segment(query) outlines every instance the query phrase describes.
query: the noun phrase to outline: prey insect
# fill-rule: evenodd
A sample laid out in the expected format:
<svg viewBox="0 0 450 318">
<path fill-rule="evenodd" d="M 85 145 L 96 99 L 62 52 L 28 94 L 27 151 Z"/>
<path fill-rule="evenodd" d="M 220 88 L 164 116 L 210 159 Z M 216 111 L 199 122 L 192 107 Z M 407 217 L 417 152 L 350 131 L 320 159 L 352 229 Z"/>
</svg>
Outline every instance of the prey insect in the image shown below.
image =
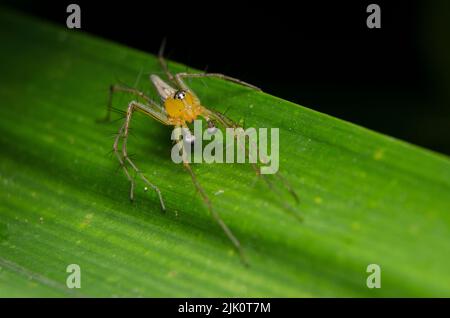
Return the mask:
<svg viewBox="0 0 450 318">
<path fill-rule="evenodd" d="M 224 128 L 239 128 L 237 124 L 223 114 L 207 108 L 201 104 L 200 100 L 184 81 L 188 78 L 196 78 L 213 77 L 233 82 L 254 90 L 261 90 L 255 86 L 232 77 L 217 73 L 171 73 L 163 56 L 164 44 L 159 53 L 159 61 L 164 72 L 168 79 L 169 84 L 154 74 L 150 75 L 150 80 L 161 98 L 161 104 L 155 101 L 138 89 L 120 85 L 111 85 L 105 120 L 110 120 L 112 108 L 112 98 L 114 93 L 119 92 L 129 93 L 137 98 L 129 103 L 125 115 L 125 119 L 116 136 L 113 145 L 113 151 L 121 167 L 130 183 L 130 199 L 134 200 L 135 181 L 130 171 L 134 171 L 146 185 L 155 191 L 158 196 L 162 210 L 166 209 L 160 189 L 148 179 L 132 160 L 127 151 L 127 144 L 130 132 L 130 122 L 136 111 L 148 116 L 163 124 L 177 128 L 188 128 L 188 124 L 199 118 L 203 118 L 208 124 L 209 129 L 216 129 L 217 124 Z M 244 264 L 248 264 L 240 242 L 223 220 L 213 206 L 209 197 L 199 182 L 186 156 L 186 151 L 182 151 L 183 155 L 183 166 L 189 174 L 196 189 L 214 219 L 239 253 Z M 294 191 L 280 175 L 279 177 L 297 201 L 298 199 Z M 259 172 L 259 167 L 256 163 L 252 165 L 257 175 L 262 176 Z M 270 181 L 266 180 L 272 190 L 276 191 Z"/>
</svg>

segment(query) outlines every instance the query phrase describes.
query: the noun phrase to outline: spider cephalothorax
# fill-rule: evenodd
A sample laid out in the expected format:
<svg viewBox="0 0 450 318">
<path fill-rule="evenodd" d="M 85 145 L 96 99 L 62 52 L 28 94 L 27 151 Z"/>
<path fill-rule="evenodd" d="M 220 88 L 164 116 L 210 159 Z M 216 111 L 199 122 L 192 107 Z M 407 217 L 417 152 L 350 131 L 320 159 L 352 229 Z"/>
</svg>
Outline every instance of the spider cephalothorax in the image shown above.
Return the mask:
<svg viewBox="0 0 450 318">
<path fill-rule="evenodd" d="M 185 122 L 190 123 L 194 120 L 200 115 L 204 114 L 204 108 L 200 105 L 200 101 L 195 95 L 188 91 L 182 90 L 177 90 L 172 96 L 168 96 L 164 101 L 164 107 L 170 120 L 173 125 L 179 125 L 184 126 Z"/>
</svg>

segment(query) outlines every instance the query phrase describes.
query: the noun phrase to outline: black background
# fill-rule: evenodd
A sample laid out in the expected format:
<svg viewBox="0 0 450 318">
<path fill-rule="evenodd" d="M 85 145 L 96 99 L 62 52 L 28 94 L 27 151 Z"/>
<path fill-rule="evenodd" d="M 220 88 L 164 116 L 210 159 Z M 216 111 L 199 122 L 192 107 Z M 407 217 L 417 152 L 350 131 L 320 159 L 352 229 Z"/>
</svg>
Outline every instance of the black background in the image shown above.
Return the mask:
<svg viewBox="0 0 450 318">
<path fill-rule="evenodd" d="M 317 110 L 446 154 L 450 153 L 450 1 L 272 1 L 266 4 L 261 1 L 125 1 L 118 2 L 94 1 L 5 1 L 7 5 L 64 25 L 67 17 L 66 8 L 69 3 L 78 3 L 81 8 L 81 32 L 87 32 L 156 54 L 163 38 L 167 38 L 167 54 L 169 58 L 196 68 L 230 75 L 259 86 L 266 92 Z M 371 2 L 381 6 L 381 29 L 368 29 L 366 25 L 367 7 Z"/>
</svg>

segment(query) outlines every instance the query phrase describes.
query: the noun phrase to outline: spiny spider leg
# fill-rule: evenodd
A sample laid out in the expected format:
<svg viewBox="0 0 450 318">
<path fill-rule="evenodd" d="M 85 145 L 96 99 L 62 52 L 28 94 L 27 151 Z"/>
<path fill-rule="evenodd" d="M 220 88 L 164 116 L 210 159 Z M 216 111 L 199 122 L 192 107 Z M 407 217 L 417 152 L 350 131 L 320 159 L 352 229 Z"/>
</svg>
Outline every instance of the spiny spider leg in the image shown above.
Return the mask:
<svg viewBox="0 0 450 318">
<path fill-rule="evenodd" d="M 130 200 L 133 201 L 134 199 L 134 185 L 135 181 L 134 180 L 129 173 L 123 160 L 121 156 L 118 148 L 119 140 L 122 135 L 124 128 L 125 124 L 123 124 L 120 129 L 115 139 L 113 146 L 113 150 L 126 176 L 130 182 L 131 186 L 130 187 Z"/>
<path fill-rule="evenodd" d="M 132 94 L 145 100 L 148 105 L 152 106 L 155 110 L 160 112 L 164 112 L 164 111 L 161 106 L 157 104 L 151 99 L 141 91 L 137 89 L 121 85 L 115 84 L 117 85 L 111 85 L 109 89 L 109 94 L 107 106 L 107 113 L 105 117 L 101 119 L 97 120 L 100 122 L 106 122 L 110 121 L 111 114 L 112 108 L 112 99 L 115 92 L 123 92 Z"/>
<path fill-rule="evenodd" d="M 249 160 L 258 177 L 264 180 L 269 188 L 275 193 L 281 196 L 281 192 L 278 188 L 274 186 L 271 180 L 267 176 L 260 173 L 260 166 L 253 162 L 257 161 L 255 159 L 245 145 L 240 144 L 241 150 L 245 152 L 251 160 Z M 209 110 L 208 115 L 219 123 L 226 128 L 243 128 L 226 116 L 216 111 Z M 279 178 L 288 191 L 297 203 L 299 202 L 298 196 L 292 187 L 282 175 L 278 172 L 274 175 Z M 300 221 L 303 221 L 303 218 L 294 211 L 296 211 L 291 205 L 286 202 L 282 202 L 283 205 L 286 211 Z M 238 134 L 234 134 L 235 141 L 238 137 Z M 263 158 L 262 162 L 267 162 L 267 158 Z M 257 149 L 254 144 L 252 148 Z M 238 132 L 241 130 L 237 130 Z"/>
<path fill-rule="evenodd" d="M 193 183 L 200 194 L 202 198 L 210 213 L 214 219 L 222 229 L 228 238 L 233 244 L 236 249 L 239 253 L 241 260 L 244 265 L 248 266 L 249 264 L 246 257 L 240 242 L 233 233 L 220 216 L 219 214 L 214 208 L 211 201 L 197 179 L 195 174 L 191 167 L 187 158 L 187 151 L 184 146 L 184 141 L 179 139 L 177 144 L 182 144 L 183 146 L 182 152 L 183 164 L 185 168 L 189 173 L 191 177 Z"/>
<path fill-rule="evenodd" d="M 163 122 L 163 117 L 155 117 L 155 114 L 151 115 L 150 110 L 147 106 L 139 103 L 135 101 L 133 101 L 128 104 L 126 119 L 124 124 L 119 132 L 123 140 L 122 143 L 122 158 L 118 154 L 119 162 L 124 165 L 124 159 L 131 166 L 144 182 L 156 192 L 159 198 L 162 210 L 165 211 L 165 205 L 162 197 L 161 192 L 158 187 L 149 181 L 141 171 L 134 163 L 129 157 L 127 153 L 127 144 L 129 133 L 129 127 L 133 113 L 134 111 L 138 110 L 150 115 L 155 118 Z M 128 178 L 130 174 L 125 170 Z M 115 150 L 117 147 L 116 142 L 115 144 Z M 134 184 L 132 184 L 132 188 L 134 188 Z"/>
<path fill-rule="evenodd" d="M 291 185 L 282 174 L 278 173 L 275 174 L 275 175 L 278 179 L 282 180 L 281 181 L 288 190 L 289 191 L 291 195 L 297 203 L 300 203 L 300 200 L 297 194 Z"/>
<path fill-rule="evenodd" d="M 223 74 L 217 73 L 189 73 L 181 72 L 183 73 L 178 73 L 174 76 L 178 84 L 182 89 L 189 90 L 188 86 L 184 83 L 183 78 L 198 78 L 213 77 L 225 80 L 239 84 L 256 90 L 261 91 L 261 89 L 253 85 L 235 78 Z"/>
<path fill-rule="evenodd" d="M 281 200 L 281 204 L 283 205 L 285 211 L 286 211 L 295 218 L 299 221 L 301 222 L 303 221 L 303 217 L 297 213 L 297 212 L 293 207 L 292 205 L 286 202 L 282 201 Z M 262 178 L 270 189 L 279 196 L 283 195 L 279 188 L 273 185 L 272 180 L 269 179 L 267 175 L 259 174 L 258 176 Z M 292 192 L 288 190 L 291 194 L 296 200 L 298 198 L 294 191 Z M 280 174 L 278 172 L 276 175 Z"/>
<path fill-rule="evenodd" d="M 252 166 L 256 173 L 258 177 L 264 180 L 271 191 L 277 194 L 277 195 L 281 197 L 282 193 L 278 187 L 274 186 L 273 182 L 269 178 L 267 175 L 261 174 L 259 165 L 255 163 L 251 163 Z M 289 193 L 293 196 L 298 204 L 299 200 L 297 194 L 286 180 L 280 176 L 280 172 L 276 172 L 275 176 L 279 177 L 283 184 L 287 189 Z M 297 213 L 295 209 L 289 204 L 283 201 L 281 202 L 287 212 L 297 219 L 297 220 L 301 222 L 303 221 L 303 217 Z M 249 156 L 250 158 L 250 153 Z"/>
<path fill-rule="evenodd" d="M 160 64 L 169 80 L 174 83 L 177 84 L 177 83 L 174 76 L 169 70 L 167 64 L 167 63 L 164 58 L 164 52 L 166 41 L 166 39 L 164 38 L 159 51 L 158 58 Z"/>
<path fill-rule="evenodd" d="M 158 58 L 159 62 L 169 80 L 177 85 L 180 89 L 191 91 L 188 86 L 184 83 L 183 78 L 189 78 L 187 77 L 196 78 L 213 77 L 218 78 L 239 84 L 256 90 L 261 91 L 261 89 L 253 85 L 233 77 L 218 73 L 188 73 L 186 72 L 178 73 L 174 75 L 170 72 L 168 68 L 167 63 L 164 57 L 164 52 L 166 41 L 164 38 L 159 51 Z"/>
<path fill-rule="evenodd" d="M 255 163 L 251 163 L 251 164 L 257 175 L 259 177 L 265 181 L 270 190 L 276 194 L 281 197 L 282 193 L 278 187 L 274 186 L 273 182 L 269 178 L 267 175 L 261 174 L 259 165 Z M 286 180 L 280 176 L 280 172 L 278 172 L 274 175 L 279 177 L 283 184 L 296 201 L 298 204 L 299 200 L 297 194 Z M 282 203 L 286 211 L 294 217 L 301 222 L 303 221 L 303 217 L 296 213 L 296 211 L 291 205 L 286 202 L 282 201 Z M 249 157 L 252 158 L 252 157 L 249 151 Z M 244 151 L 248 152 L 245 150 Z"/>
</svg>

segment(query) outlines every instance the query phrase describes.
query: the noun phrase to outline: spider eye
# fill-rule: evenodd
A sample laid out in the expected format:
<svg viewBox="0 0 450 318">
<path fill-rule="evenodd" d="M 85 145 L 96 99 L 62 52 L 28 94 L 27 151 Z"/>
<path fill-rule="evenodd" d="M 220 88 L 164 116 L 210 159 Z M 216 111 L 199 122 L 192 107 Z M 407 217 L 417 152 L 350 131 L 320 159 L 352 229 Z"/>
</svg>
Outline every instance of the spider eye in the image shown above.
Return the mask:
<svg viewBox="0 0 450 318">
<path fill-rule="evenodd" d="M 214 135 L 217 131 L 217 127 L 216 127 L 214 122 L 212 120 L 207 122 L 208 123 L 208 127 L 207 132 L 209 135 Z"/>
<path fill-rule="evenodd" d="M 174 96 L 174 99 L 183 100 L 185 98 L 186 94 L 186 92 L 181 90 L 179 91 L 177 91 Z"/>
</svg>

